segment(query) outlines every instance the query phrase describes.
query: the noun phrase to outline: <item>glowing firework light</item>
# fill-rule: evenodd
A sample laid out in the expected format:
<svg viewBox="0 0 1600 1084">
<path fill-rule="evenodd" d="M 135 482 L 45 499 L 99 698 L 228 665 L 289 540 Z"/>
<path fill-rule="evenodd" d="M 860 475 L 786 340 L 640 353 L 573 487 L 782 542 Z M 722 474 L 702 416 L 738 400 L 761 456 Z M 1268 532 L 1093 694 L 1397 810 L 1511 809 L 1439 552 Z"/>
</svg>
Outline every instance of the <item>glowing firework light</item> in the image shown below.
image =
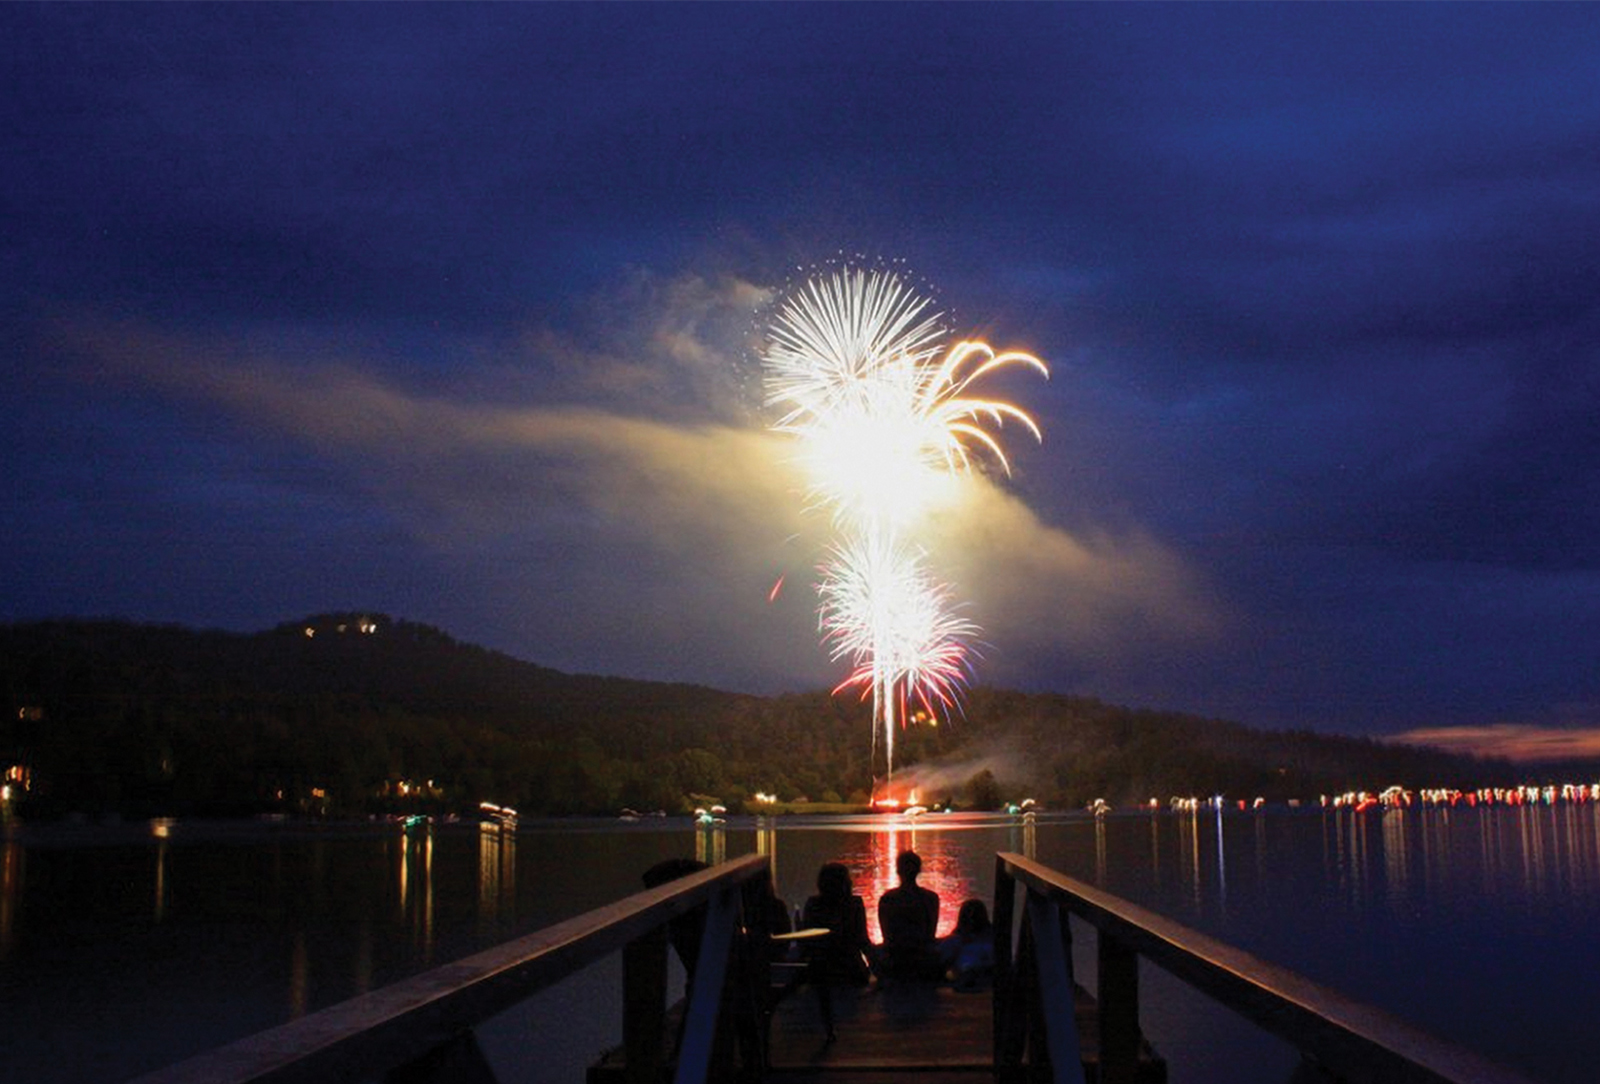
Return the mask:
<svg viewBox="0 0 1600 1084">
<path fill-rule="evenodd" d="M 819 625 L 833 660 L 848 659 L 853 669 L 834 691 L 857 687 L 870 694 L 874 704 L 874 748 L 881 723 L 887 763 L 892 767 L 895 719 L 904 720 L 913 701 L 937 716 L 955 705 L 961 688 L 970 676 L 969 640 L 979 631 L 975 624 L 953 612 L 949 588 L 932 577 L 920 555 L 878 533 L 837 545 L 819 586 Z"/>
<path fill-rule="evenodd" d="M 988 453 L 1008 474 L 1011 467 L 998 441 L 985 427 L 1015 420 L 1038 439 L 1040 430 L 1026 413 L 1004 401 L 968 395 L 971 386 L 987 374 L 1006 366 L 1022 365 L 1049 376 L 1042 361 L 1021 351 L 997 354 L 982 341 L 961 341 L 940 356 L 946 331 L 928 301 L 908 292 L 893 275 L 869 274 L 858 269 L 811 282 L 779 309 L 766 355 L 768 403 L 785 411 L 773 427 L 801 438 L 801 457 L 813 481 L 813 498 L 832 507 L 836 519 L 862 524 L 904 525 L 923 512 L 951 472 L 970 468 L 974 449 Z"/>
<path fill-rule="evenodd" d="M 822 572 L 820 622 L 834 659 L 848 658 L 855 669 L 841 686 L 869 688 L 874 702 L 874 738 L 881 724 L 891 774 L 896 703 L 914 696 L 930 708 L 953 706 L 968 671 L 966 643 L 978 628 L 949 612 L 949 593 L 896 538 L 925 511 L 952 474 L 970 469 L 977 453 L 991 458 L 1009 474 L 1009 463 L 994 432 L 1010 419 L 1040 438 L 1033 419 L 1011 403 L 969 394 L 974 383 L 998 369 L 1016 364 L 1049 376 L 1041 360 L 1023 352 L 997 353 L 980 341 L 962 341 L 945 350 L 947 330 L 927 299 L 917 296 L 892 274 L 847 269 L 809 281 L 781 306 L 773 322 L 764 359 L 768 403 L 782 412 L 774 428 L 799 438 L 800 456 L 812 478 L 812 500 L 830 508 L 835 523 L 847 539 Z"/>
</svg>

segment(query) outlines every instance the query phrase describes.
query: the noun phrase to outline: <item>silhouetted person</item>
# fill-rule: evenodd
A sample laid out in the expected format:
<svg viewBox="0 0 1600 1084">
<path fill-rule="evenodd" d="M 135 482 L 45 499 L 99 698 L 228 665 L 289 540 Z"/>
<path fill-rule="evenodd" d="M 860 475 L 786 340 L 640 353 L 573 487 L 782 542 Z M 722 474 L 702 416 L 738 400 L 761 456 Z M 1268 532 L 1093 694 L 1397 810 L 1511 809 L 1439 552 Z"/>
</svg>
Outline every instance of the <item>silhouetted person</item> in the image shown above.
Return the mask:
<svg viewBox="0 0 1600 1084">
<path fill-rule="evenodd" d="M 993 929 L 984 900 L 973 898 L 965 901 L 959 910 L 957 923 L 952 933 L 938 942 L 940 959 L 946 975 L 957 990 L 980 990 L 992 986 L 995 962 Z"/>
<path fill-rule="evenodd" d="M 785 955 L 780 943 L 773 940 L 775 936 L 791 932 L 792 924 L 787 905 L 777 894 L 769 871 L 751 883 L 744 902 L 744 914 L 747 948 L 754 971 L 765 982 L 770 980 L 772 965 Z M 763 1009 L 770 1009 L 778 996 L 769 989 L 762 994 Z"/>
<path fill-rule="evenodd" d="M 879 968 L 885 976 L 899 979 L 938 980 L 944 975 L 935 942 L 940 904 L 937 894 L 915 884 L 923 866 L 920 857 L 913 851 L 904 851 L 897 857 L 896 868 L 900 881 L 899 886 L 883 894 L 878 903 L 879 924 L 884 939 Z"/>
<path fill-rule="evenodd" d="M 870 949 L 864 901 L 855 894 L 848 869 L 840 863 L 827 863 L 820 868 L 817 878 L 818 893 L 807 900 L 802 913 L 801 928 L 826 928 L 828 936 L 805 942 L 807 953 L 806 979 L 816 988 L 828 1040 L 834 1039 L 831 986 L 863 986 L 871 979 L 864 953 Z"/>
</svg>

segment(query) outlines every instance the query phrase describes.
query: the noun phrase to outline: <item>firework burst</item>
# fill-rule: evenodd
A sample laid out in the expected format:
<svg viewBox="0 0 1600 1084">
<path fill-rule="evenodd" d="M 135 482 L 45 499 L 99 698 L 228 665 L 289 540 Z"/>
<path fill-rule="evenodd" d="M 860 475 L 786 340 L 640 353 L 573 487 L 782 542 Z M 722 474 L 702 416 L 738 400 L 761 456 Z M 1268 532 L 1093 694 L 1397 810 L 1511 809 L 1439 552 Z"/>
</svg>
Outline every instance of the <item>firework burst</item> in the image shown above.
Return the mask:
<svg viewBox="0 0 1600 1084">
<path fill-rule="evenodd" d="M 874 701 L 874 734 L 883 729 L 888 770 L 892 772 L 893 731 L 909 697 L 936 713 L 953 706 L 969 673 L 970 642 L 978 627 L 953 612 L 949 589 L 927 572 L 924 559 L 897 540 L 932 505 L 952 475 L 973 469 L 977 459 L 990 459 L 1008 474 L 1011 467 L 996 433 L 1010 421 L 1039 439 L 1040 429 L 1024 411 L 1005 401 L 973 394 L 973 385 L 998 369 L 1017 365 L 1049 376 L 1041 360 L 1021 351 L 996 352 L 980 341 L 964 340 L 945 348 L 948 330 L 930 302 L 914 293 L 892 274 L 847 269 L 809 281 L 782 305 L 773 320 L 764 359 L 768 405 L 781 412 L 773 428 L 799 438 L 799 456 L 811 479 L 810 501 L 828 508 L 844 540 L 822 571 L 819 618 L 825 642 L 835 660 L 848 660 L 853 670 L 840 687 L 868 690 Z"/>
<path fill-rule="evenodd" d="M 1010 465 L 994 432 L 1011 420 L 1039 439 L 1039 429 L 1027 414 L 1007 401 L 971 395 L 973 383 L 1003 367 L 1022 366 L 1049 376 L 1041 360 L 1023 352 L 996 353 L 986 343 L 964 340 L 945 350 L 946 330 L 929 302 L 907 291 L 893 276 L 847 271 L 810 283 L 781 308 L 774 322 L 766 358 L 768 403 L 783 412 L 774 428 L 800 437 L 800 457 L 812 481 L 812 499 L 831 508 L 837 520 L 903 525 L 928 508 L 951 474 L 972 468 L 975 453 L 984 453 L 1009 474 Z"/>
<path fill-rule="evenodd" d="M 847 661 L 853 669 L 834 691 L 858 687 L 874 704 L 874 744 L 881 728 L 887 764 L 892 765 L 896 720 L 904 721 L 909 704 L 916 703 L 938 716 L 956 705 L 960 690 L 970 676 L 971 642 L 980 629 L 954 610 L 950 589 L 928 572 L 922 555 L 880 534 L 838 544 L 823 569 L 819 589 L 819 626 L 832 659 Z"/>
</svg>

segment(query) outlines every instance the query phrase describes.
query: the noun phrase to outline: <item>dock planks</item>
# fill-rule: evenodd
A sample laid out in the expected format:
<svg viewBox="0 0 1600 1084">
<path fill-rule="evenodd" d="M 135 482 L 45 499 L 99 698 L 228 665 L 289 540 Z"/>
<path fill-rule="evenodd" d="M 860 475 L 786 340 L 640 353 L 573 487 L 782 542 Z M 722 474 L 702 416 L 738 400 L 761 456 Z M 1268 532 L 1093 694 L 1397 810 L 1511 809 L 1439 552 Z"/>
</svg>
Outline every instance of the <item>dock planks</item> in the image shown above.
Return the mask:
<svg viewBox="0 0 1600 1084">
<path fill-rule="evenodd" d="M 815 991 L 803 986 L 781 1002 L 771 1022 L 769 1048 L 770 1080 L 793 1080 L 800 1074 L 859 1072 L 865 1070 L 925 1071 L 929 1070 L 992 1071 L 992 1002 L 988 993 L 958 993 L 949 988 L 919 983 L 832 990 L 837 1039 L 827 1043 Z"/>
<path fill-rule="evenodd" d="M 770 1022 L 766 1080 L 774 1084 L 924 1084 L 972 1084 L 994 1080 L 992 998 L 990 992 L 958 992 L 946 986 L 895 984 L 833 991 L 836 1041 L 827 1043 L 815 989 L 802 985 L 779 1004 Z M 1082 1054 L 1091 1081 L 1098 1058 L 1097 1036 L 1098 1008 L 1093 998 L 1079 987 L 1075 1007 Z M 589 1071 L 589 1084 L 608 1084 L 625 1079 L 619 1051 L 613 1052 Z M 1166 1065 L 1146 1048 L 1140 1063 L 1139 1084 L 1165 1084 Z"/>
</svg>

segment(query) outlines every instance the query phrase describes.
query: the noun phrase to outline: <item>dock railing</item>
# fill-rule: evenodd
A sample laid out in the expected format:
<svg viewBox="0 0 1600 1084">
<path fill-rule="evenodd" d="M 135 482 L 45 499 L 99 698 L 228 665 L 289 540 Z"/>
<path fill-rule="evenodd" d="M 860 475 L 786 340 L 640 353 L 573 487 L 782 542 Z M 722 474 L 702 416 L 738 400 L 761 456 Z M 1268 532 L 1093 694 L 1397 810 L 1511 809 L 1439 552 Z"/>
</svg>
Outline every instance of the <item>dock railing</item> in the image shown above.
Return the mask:
<svg viewBox="0 0 1600 1084">
<path fill-rule="evenodd" d="M 618 950 L 623 956 L 623 1037 L 629 1080 L 657 1082 L 668 1064 L 665 1037 L 669 937 L 687 931 L 699 947 L 676 1057 L 676 1080 L 685 1084 L 705 1081 L 712 1061 L 722 996 L 744 893 L 769 873 L 768 857 L 753 855 L 702 871 L 306 1016 L 136 1079 L 129 1084 L 306 1084 L 313 1082 L 374 1081 L 409 1084 L 445 1081 L 490 1084 L 496 1078 L 476 1039 L 475 1029 L 486 1020 Z"/>
<path fill-rule="evenodd" d="M 1293 1080 L 1353 1084 L 1527 1084 L 1529 1080 L 1478 1055 L 1424 1033 L 1393 1016 L 1012 852 L 997 855 L 995 910 L 997 970 L 994 1037 L 997 1072 L 1005 1079 L 1028 1060 L 1037 1067 L 1048 1061 L 1054 1082 L 1083 1080 L 1073 1009 L 1073 974 L 1066 916 L 1075 916 L 1096 929 L 1100 1084 L 1126 1084 L 1135 1080 L 1140 1045 L 1138 960 L 1142 957 L 1299 1050 L 1303 1058 Z M 1017 897 L 1025 891 L 1019 934 Z"/>
</svg>

